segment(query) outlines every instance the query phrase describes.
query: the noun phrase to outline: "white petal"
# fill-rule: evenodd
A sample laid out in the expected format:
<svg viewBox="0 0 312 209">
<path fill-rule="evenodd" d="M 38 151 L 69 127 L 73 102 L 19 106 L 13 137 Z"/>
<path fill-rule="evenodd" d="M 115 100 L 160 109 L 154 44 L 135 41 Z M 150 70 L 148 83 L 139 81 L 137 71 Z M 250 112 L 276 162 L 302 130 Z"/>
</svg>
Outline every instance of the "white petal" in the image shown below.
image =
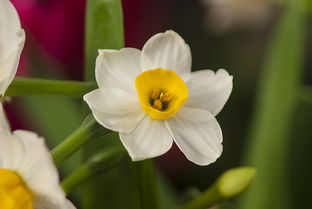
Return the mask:
<svg viewBox="0 0 312 209">
<path fill-rule="evenodd" d="M 22 161 L 23 157 L 23 147 L 18 139 L 11 134 L 11 132 L 5 129 L 1 129 L 0 132 L 0 167 L 3 168 L 7 169 L 16 170 L 19 166 L 19 162 Z"/>
<path fill-rule="evenodd" d="M 13 134 L 6 130 L 1 129 L 0 132 L 0 167 L 16 171 L 23 179 L 30 189 L 35 195 L 34 203 L 36 208 L 41 209 L 65 209 L 74 208 L 73 206 L 69 207 L 69 204 L 62 189 L 59 184 L 59 178 L 58 173 L 43 139 L 36 134 L 32 132 L 20 130 L 13 132 Z"/>
<path fill-rule="evenodd" d="M 18 35 L 22 29 L 21 28 L 20 20 L 18 14 L 16 10 L 12 4 L 11 1 L 7 0 L 1 0 L 0 3 L 0 42 L 1 46 L 0 57 L 2 57 L 7 54 L 8 54 L 13 51 L 14 47 L 19 41 L 19 39 L 17 39 Z"/>
<path fill-rule="evenodd" d="M 187 83 L 189 92 L 189 96 L 187 101 L 185 105 L 186 106 L 194 108 L 198 108 L 207 110 L 214 116 L 218 114 L 222 109 L 229 97 L 231 93 L 233 84 L 232 81 L 232 77 L 225 70 L 221 69 L 216 72 L 209 70 L 203 70 L 191 73 L 191 79 Z"/>
<path fill-rule="evenodd" d="M 172 70 L 176 72 L 186 81 L 190 78 L 191 68 L 191 52 L 189 46 L 185 42 L 178 34 L 173 31 L 167 31 L 164 33 L 159 33 L 151 37 L 145 44 L 142 50 L 141 59 L 142 71 L 159 68 L 168 69 Z"/>
<path fill-rule="evenodd" d="M 155 157 L 163 154 L 167 152 L 171 148 L 173 141 L 171 136 L 168 130 L 165 125 L 164 121 L 151 119 L 147 114 L 142 120 L 135 130 L 129 133 L 120 133 L 120 138 L 123 144 L 124 145 L 133 161 L 137 161 Z"/>
<path fill-rule="evenodd" d="M 135 84 L 135 79 L 137 75 L 141 73 L 140 60 L 140 54 L 141 54 L 140 50 L 132 48 L 124 48 L 120 50 L 99 50 L 99 54 L 96 60 L 96 79 L 98 84 L 100 88 L 119 88 L 125 91 L 132 93 L 136 93 Z"/>
<path fill-rule="evenodd" d="M 217 158 L 221 155 L 222 151 L 222 132 L 220 126 L 216 120 L 209 112 L 205 110 L 183 107 L 171 118 L 166 120 L 166 124 L 176 144 L 189 160 L 199 165 L 207 165 L 216 161 Z"/>
<path fill-rule="evenodd" d="M 76 209 L 76 208 L 69 200 L 65 199 L 64 200 L 60 202 L 56 202 L 52 199 L 49 199 L 49 197 L 44 197 L 40 196 L 42 197 L 37 197 L 35 201 L 35 209 Z"/>
<path fill-rule="evenodd" d="M 141 105 L 136 95 L 130 94 L 124 91 L 119 89 L 109 88 L 100 88 L 93 91 L 87 94 L 83 98 L 88 104 L 92 112 L 94 117 L 99 123 L 105 127 L 118 132 L 123 132 L 127 133 L 131 131 L 136 127 L 143 117 L 145 113 L 142 110 Z"/>
<path fill-rule="evenodd" d="M 64 207 L 62 208 L 67 209 L 75 209 L 76 208 L 73 204 L 73 203 L 68 200 L 67 199 L 64 203 Z"/>
<path fill-rule="evenodd" d="M 36 134 L 32 132 L 20 130 L 10 133 L 9 131 L 1 130 L 0 133 L 0 158 L 3 162 L 4 168 L 16 171 L 22 178 L 35 196 L 34 203 L 37 209 L 52 209 L 56 208 L 61 209 L 68 209 L 68 204 L 63 191 L 59 184 L 59 178 L 57 170 L 53 163 L 52 159 L 43 139 Z"/>
<path fill-rule="evenodd" d="M 3 106 L 0 102 L 0 129 L 2 129 L 10 131 L 11 129 L 7 118 L 3 108 Z"/>
<path fill-rule="evenodd" d="M 25 35 L 24 31 L 21 27 L 19 18 L 17 13 L 10 1 L 6 0 L 2 0 L 0 3 L 0 94 L 4 94 L 5 91 L 15 76 L 18 65 L 20 55 L 24 45 L 25 39 Z"/>
<path fill-rule="evenodd" d="M 22 157 L 16 169 L 31 190 L 37 198 L 43 198 L 48 199 L 56 203 L 61 203 L 64 201 L 65 197 L 64 193 L 59 184 L 59 176 L 56 168 L 53 162 L 48 149 L 45 144 L 44 139 L 40 137 L 35 133 L 27 131 L 19 130 L 13 132 L 13 136 L 19 140 L 23 148 Z"/>
</svg>

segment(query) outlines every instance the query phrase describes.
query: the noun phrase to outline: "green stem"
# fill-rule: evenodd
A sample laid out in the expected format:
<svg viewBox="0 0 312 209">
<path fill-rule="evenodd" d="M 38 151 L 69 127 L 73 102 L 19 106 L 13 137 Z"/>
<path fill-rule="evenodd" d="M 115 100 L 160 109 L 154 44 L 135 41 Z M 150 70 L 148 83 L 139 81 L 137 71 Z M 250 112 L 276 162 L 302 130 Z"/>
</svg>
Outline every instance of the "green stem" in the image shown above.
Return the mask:
<svg viewBox="0 0 312 209">
<path fill-rule="evenodd" d="M 21 78 L 15 78 L 7 90 L 4 96 L 18 96 L 41 95 L 54 95 L 71 96 L 80 97 L 93 89 L 97 88 L 96 82 L 89 82 L 69 81 L 53 80 L 43 79 Z"/>
<path fill-rule="evenodd" d="M 124 149 L 119 147 L 108 147 L 110 148 L 105 148 L 97 152 L 91 159 L 81 166 L 69 176 L 65 179 L 63 180 L 61 184 L 66 194 L 70 194 L 76 187 L 82 184 L 90 179 L 96 175 L 97 175 L 110 169 L 120 162 L 120 161 L 126 153 Z"/>
<path fill-rule="evenodd" d="M 135 176 L 137 181 L 140 197 L 140 204 L 142 209 L 148 208 L 149 209 L 158 209 L 159 207 L 159 201 L 157 183 L 156 175 L 155 170 L 154 163 L 152 159 L 148 159 L 150 160 L 146 160 L 139 162 L 134 163 L 134 168 Z"/>
<path fill-rule="evenodd" d="M 84 123 L 69 136 L 52 150 L 51 153 L 53 158 L 56 165 L 60 164 L 71 156 L 77 151 L 84 145 L 90 141 L 92 139 L 105 134 L 109 132 L 110 130 L 104 128 L 98 125 L 94 118 L 92 116 L 88 116 Z"/>
<path fill-rule="evenodd" d="M 214 184 L 214 186 L 210 187 L 207 191 L 193 200 L 189 202 L 180 208 L 181 209 L 204 209 L 209 207 L 215 204 L 220 203 L 223 199 L 223 198 L 219 193 L 217 188 Z"/>
</svg>

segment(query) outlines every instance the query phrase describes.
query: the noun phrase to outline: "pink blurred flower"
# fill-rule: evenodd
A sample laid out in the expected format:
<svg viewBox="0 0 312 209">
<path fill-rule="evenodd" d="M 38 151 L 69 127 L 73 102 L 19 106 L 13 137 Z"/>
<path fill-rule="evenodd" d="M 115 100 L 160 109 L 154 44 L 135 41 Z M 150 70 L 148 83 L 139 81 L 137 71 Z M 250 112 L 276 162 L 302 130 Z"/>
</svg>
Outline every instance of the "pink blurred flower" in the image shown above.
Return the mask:
<svg viewBox="0 0 312 209">
<path fill-rule="evenodd" d="M 19 13 L 24 28 L 26 29 L 27 37 L 26 47 L 35 45 L 32 41 L 37 42 L 49 55 L 64 65 L 67 70 L 76 78 L 82 78 L 83 60 L 84 26 L 86 0 L 12 0 L 12 1 Z M 147 2 L 143 0 L 123 0 L 124 19 L 126 39 L 125 37 L 126 46 L 141 47 L 146 40 L 150 35 L 166 29 L 160 25 L 166 22 L 168 12 L 166 7 L 167 3 L 165 0 L 158 2 Z M 28 63 L 24 59 L 22 62 Z M 23 67 L 24 70 L 28 67 Z"/>
<path fill-rule="evenodd" d="M 83 40 L 84 20 L 85 0 L 22 0 L 24 1 L 16 0 L 11 0 L 17 9 L 21 18 L 23 26 L 26 30 L 28 39 L 30 37 L 39 43 L 47 53 L 62 63 L 77 76 L 83 67 L 82 59 L 83 57 Z"/>
</svg>

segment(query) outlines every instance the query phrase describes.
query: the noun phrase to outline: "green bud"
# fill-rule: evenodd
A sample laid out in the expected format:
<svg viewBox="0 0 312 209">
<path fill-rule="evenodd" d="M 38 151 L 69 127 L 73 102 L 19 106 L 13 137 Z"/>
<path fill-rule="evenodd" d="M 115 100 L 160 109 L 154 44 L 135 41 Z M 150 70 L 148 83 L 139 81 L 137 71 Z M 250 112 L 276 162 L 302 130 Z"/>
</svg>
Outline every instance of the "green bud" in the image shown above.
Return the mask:
<svg viewBox="0 0 312 209">
<path fill-rule="evenodd" d="M 250 185 L 256 174 L 256 169 L 252 167 L 240 167 L 238 168 L 231 169 L 225 172 L 218 178 L 214 184 L 203 193 L 195 198 L 179 208 L 182 209 L 205 209 L 210 207 L 221 202 L 226 199 L 234 197 L 239 195 L 247 189 Z"/>
<path fill-rule="evenodd" d="M 241 167 L 237 168 L 231 169 L 222 174 L 218 179 L 215 186 L 219 192 L 220 195 L 224 198 L 229 198 L 234 197 L 239 195 L 247 189 L 251 183 L 254 178 L 256 173 L 256 169 L 252 167 Z"/>
</svg>

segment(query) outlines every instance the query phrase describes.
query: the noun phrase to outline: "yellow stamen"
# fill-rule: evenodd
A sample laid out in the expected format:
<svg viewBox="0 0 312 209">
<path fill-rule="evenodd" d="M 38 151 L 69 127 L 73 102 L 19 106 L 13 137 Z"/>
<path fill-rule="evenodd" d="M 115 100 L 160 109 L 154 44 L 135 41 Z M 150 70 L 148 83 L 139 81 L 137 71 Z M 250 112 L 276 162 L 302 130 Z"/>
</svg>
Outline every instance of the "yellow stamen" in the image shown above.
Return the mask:
<svg viewBox="0 0 312 209">
<path fill-rule="evenodd" d="M 155 100 L 159 97 L 160 93 L 160 90 L 158 88 L 154 88 L 153 91 L 152 96 L 151 94 L 151 98 Z"/>
<path fill-rule="evenodd" d="M 163 105 L 160 99 L 156 99 L 153 104 L 153 106 L 155 109 L 162 110 Z"/>
<path fill-rule="evenodd" d="M 0 208 L 3 209 L 34 209 L 33 202 L 33 196 L 31 192 L 20 176 L 15 172 L 10 170 L 4 169 L 0 169 Z"/>
<path fill-rule="evenodd" d="M 165 93 L 161 99 L 162 102 L 168 102 L 172 99 L 173 95 L 169 93 Z"/>
</svg>

